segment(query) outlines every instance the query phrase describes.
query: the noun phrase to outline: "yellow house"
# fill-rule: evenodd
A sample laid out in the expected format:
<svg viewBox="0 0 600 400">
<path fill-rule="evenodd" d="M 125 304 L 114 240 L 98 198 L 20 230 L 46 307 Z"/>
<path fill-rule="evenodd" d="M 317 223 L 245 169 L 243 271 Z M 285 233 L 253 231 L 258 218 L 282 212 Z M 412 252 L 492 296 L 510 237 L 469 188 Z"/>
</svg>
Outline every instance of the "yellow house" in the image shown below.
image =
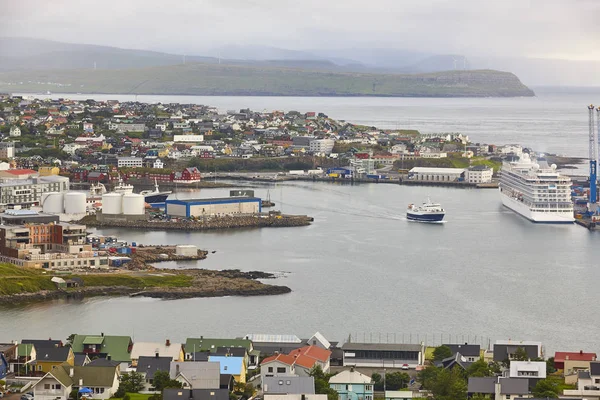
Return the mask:
<svg viewBox="0 0 600 400">
<path fill-rule="evenodd" d="M 57 167 L 49 166 L 40 166 L 38 170 L 39 175 L 42 176 L 58 175 L 60 171 L 61 170 Z"/>
<path fill-rule="evenodd" d="M 169 149 L 168 148 L 158 149 L 158 156 L 159 158 L 163 158 L 167 157 L 169 153 Z"/>
<path fill-rule="evenodd" d="M 169 340 L 162 343 L 154 342 L 135 342 L 132 347 L 131 356 L 132 366 L 137 366 L 138 361 L 140 356 L 150 357 L 154 357 L 158 354 L 159 357 L 170 357 L 174 361 L 184 361 L 184 356 L 183 345 L 180 343 L 173 343 Z"/>
<path fill-rule="evenodd" d="M 101 150 L 109 150 L 113 147 L 112 144 L 104 142 L 103 143 L 101 147 Z"/>
<path fill-rule="evenodd" d="M 35 370 L 47 373 L 51 371 L 55 367 L 65 363 L 73 367 L 75 361 L 74 354 L 71 347 L 50 347 L 44 348 L 37 348 L 36 351 Z"/>
</svg>

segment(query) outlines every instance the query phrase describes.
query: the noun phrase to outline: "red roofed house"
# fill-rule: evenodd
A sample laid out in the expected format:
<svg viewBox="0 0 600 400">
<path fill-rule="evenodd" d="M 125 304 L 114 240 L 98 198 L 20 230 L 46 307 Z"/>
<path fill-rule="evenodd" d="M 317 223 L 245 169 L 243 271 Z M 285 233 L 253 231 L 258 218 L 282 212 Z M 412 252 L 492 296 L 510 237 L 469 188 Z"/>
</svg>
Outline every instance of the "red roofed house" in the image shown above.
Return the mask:
<svg viewBox="0 0 600 400">
<path fill-rule="evenodd" d="M 578 352 L 556 352 L 554 359 L 554 365 L 556 369 L 564 370 L 564 375 L 568 375 L 574 373 L 578 370 L 590 370 L 590 361 L 596 361 L 597 356 L 596 353 L 585 353 L 582 351 Z"/>
<path fill-rule="evenodd" d="M 261 372 L 262 378 L 277 376 L 289 376 L 293 375 L 300 376 L 309 376 L 310 370 L 316 365 L 320 365 L 324 372 L 329 372 L 331 351 L 315 346 L 306 346 L 292 351 L 288 354 L 277 354 L 263 360 L 261 364 Z"/>
</svg>

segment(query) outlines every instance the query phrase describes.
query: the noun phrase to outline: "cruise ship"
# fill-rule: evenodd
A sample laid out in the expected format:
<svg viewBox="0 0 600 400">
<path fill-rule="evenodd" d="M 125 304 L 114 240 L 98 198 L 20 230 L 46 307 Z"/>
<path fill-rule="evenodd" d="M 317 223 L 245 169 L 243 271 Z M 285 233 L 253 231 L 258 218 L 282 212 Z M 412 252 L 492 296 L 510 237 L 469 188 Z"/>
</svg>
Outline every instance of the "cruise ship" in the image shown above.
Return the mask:
<svg viewBox="0 0 600 400">
<path fill-rule="evenodd" d="M 571 199 L 571 178 L 558 174 L 555 164 L 549 166 L 546 160 L 542 158 L 536 160 L 531 158 L 529 154 L 523 153 L 517 161 L 504 161 L 500 176 L 500 194 L 503 205 L 531 221 L 538 223 L 570 223 L 574 222 L 573 209 L 573 203 Z"/>
</svg>

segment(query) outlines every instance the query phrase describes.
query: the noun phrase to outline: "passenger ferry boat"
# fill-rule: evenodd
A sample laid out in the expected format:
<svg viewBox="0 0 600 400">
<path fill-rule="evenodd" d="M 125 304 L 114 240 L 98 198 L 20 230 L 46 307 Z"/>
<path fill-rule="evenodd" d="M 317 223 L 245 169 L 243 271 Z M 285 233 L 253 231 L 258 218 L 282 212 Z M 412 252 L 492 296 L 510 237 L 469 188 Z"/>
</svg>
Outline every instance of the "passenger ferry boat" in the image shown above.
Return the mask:
<svg viewBox="0 0 600 400">
<path fill-rule="evenodd" d="M 445 215 L 445 212 L 441 205 L 436 203 L 432 203 L 429 198 L 421 206 L 417 206 L 413 204 L 409 204 L 407 211 L 407 219 L 409 220 L 423 222 L 442 222 Z"/>
<path fill-rule="evenodd" d="M 558 174 L 555 164 L 549 166 L 546 160 L 542 158 L 535 160 L 525 153 L 521 155 L 517 161 L 504 161 L 501 171 L 499 189 L 503 205 L 531 221 L 538 223 L 570 223 L 574 222 L 573 209 L 573 203 L 571 197 L 571 178 Z"/>
</svg>

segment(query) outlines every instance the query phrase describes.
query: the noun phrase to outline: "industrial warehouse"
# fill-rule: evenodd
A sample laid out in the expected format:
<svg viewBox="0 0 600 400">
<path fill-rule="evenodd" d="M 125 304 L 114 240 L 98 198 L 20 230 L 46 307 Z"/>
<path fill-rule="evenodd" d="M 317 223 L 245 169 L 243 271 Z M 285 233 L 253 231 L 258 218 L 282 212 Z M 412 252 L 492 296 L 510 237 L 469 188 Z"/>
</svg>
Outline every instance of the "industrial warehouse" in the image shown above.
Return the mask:
<svg viewBox="0 0 600 400">
<path fill-rule="evenodd" d="M 171 216 L 184 217 L 189 218 L 193 217 L 216 216 L 254 214 L 262 212 L 261 198 L 240 196 L 238 197 L 212 198 L 208 199 L 167 199 L 165 205 L 165 213 Z"/>
</svg>

